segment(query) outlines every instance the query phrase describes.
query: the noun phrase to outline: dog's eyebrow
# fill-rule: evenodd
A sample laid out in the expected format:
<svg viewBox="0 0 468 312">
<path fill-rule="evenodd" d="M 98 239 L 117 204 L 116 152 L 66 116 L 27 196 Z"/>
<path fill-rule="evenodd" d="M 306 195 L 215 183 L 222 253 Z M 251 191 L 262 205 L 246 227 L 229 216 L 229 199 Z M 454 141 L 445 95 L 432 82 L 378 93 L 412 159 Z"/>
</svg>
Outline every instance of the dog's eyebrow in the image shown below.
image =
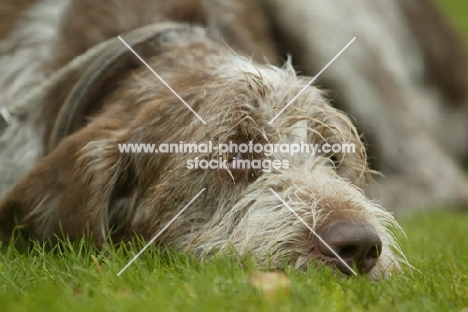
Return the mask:
<svg viewBox="0 0 468 312">
<path fill-rule="evenodd" d="M 271 125 L 273 121 L 277 119 L 279 115 L 283 113 L 303 92 L 326 70 L 344 51 L 356 40 L 356 36 L 333 58 L 316 76 L 315 76 L 311 79 L 309 83 L 305 86 L 303 88 L 285 107 L 281 109 L 275 117 L 267 123 Z"/>
<path fill-rule="evenodd" d="M 187 104 L 185 100 L 177 94 L 167 82 L 153 69 L 144 61 L 144 59 L 139 56 L 119 35 L 118 37 L 120 40 L 146 67 L 162 82 L 177 98 L 193 113 L 203 124 L 207 125 L 206 121 L 201 117 L 198 114 L 191 106 Z"/>
</svg>

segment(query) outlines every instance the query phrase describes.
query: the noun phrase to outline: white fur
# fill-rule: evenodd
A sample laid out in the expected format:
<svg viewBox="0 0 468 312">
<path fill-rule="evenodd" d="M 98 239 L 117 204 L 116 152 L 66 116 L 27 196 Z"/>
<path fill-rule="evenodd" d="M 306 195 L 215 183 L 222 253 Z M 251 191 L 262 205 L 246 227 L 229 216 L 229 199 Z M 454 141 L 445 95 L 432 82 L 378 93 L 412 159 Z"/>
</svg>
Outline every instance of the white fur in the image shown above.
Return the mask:
<svg viewBox="0 0 468 312">
<path fill-rule="evenodd" d="M 56 37 L 61 14 L 68 1 L 54 0 L 44 0 L 34 5 L 24 13 L 22 17 L 18 19 L 14 30 L 9 37 L 0 42 L 0 67 L 2 71 L 0 78 L 0 105 L 11 105 L 26 96 L 30 90 L 43 81 L 50 73 L 44 72 L 44 65 L 50 58 Z M 33 105 L 32 111 L 21 120 L 15 120 L 0 136 L 0 198 L 2 198 L 7 190 L 12 187 L 15 182 L 33 168 L 42 155 L 42 128 L 40 124 L 33 124 L 34 113 L 40 108 L 41 102 L 37 101 Z"/>
</svg>

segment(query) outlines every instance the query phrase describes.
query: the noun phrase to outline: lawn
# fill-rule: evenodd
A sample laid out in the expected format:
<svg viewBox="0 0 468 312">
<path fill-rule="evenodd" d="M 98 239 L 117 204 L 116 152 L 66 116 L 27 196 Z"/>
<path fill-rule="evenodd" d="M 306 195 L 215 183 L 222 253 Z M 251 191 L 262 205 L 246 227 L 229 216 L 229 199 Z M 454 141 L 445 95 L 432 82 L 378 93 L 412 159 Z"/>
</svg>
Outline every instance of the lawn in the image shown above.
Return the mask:
<svg viewBox="0 0 468 312">
<path fill-rule="evenodd" d="M 291 286 L 283 288 L 269 295 L 261 292 L 251 284 L 251 276 L 257 270 L 254 261 L 250 259 L 237 263 L 225 258 L 211 261 L 202 264 L 191 257 L 168 251 L 160 252 L 154 248 L 146 250 L 120 277 L 116 275 L 139 249 L 136 244 L 126 250 L 124 246 L 107 248 L 99 253 L 86 243 L 63 244 L 61 250 L 46 251 L 37 244 L 28 252 L 21 252 L 4 245 L 4 252 L 0 254 L 0 311 L 143 311 L 147 310 L 166 311 L 351 311 L 459 311 L 468 306 L 468 237 L 466 227 L 468 223 L 468 213 L 435 213 L 408 217 L 401 222 L 409 239 L 402 244 L 410 263 L 417 269 L 406 268 L 403 274 L 394 276 L 388 281 L 372 282 L 361 276 L 349 278 L 326 268 L 309 270 L 305 272 L 285 268 L 285 275 L 291 282 Z"/>
<path fill-rule="evenodd" d="M 446 12 L 446 15 L 450 17 L 452 24 L 462 35 L 463 39 L 468 43 L 468 1 L 458 0 L 438 0 L 437 2 L 442 10 Z"/>
</svg>

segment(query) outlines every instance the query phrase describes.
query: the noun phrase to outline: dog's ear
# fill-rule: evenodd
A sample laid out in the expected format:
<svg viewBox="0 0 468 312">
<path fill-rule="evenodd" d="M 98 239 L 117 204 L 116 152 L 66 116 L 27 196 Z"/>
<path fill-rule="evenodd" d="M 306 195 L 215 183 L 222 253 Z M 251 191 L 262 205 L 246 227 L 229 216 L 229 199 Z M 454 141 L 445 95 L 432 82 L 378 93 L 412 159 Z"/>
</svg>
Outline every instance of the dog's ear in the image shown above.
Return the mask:
<svg viewBox="0 0 468 312">
<path fill-rule="evenodd" d="M 43 97 L 44 107 L 42 113 L 41 120 L 46 120 L 44 132 L 44 145 L 46 149 L 46 153 L 50 153 L 64 138 L 84 126 L 87 122 L 87 117 L 99 111 L 102 106 L 102 101 L 115 89 L 117 84 L 130 74 L 133 69 L 142 66 L 142 61 L 137 58 L 136 53 L 143 59 L 147 59 L 161 53 L 163 48 L 161 36 L 168 31 L 175 31 L 182 32 L 193 31 L 186 25 L 177 24 L 167 22 L 143 27 L 121 35 L 121 38 L 114 38 L 99 44 L 88 51 L 79 56 L 80 61 L 74 60 L 63 69 L 60 79 L 55 79 L 44 93 Z"/>
<path fill-rule="evenodd" d="M 56 235 L 64 234 L 72 238 L 79 238 L 85 233 L 89 233 L 97 244 L 101 244 L 108 234 L 109 223 L 108 219 L 109 209 L 114 199 L 116 187 L 121 184 L 129 188 L 132 181 L 122 181 L 131 177 L 129 159 L 125 154 L 121 154 L 118 148 L 118 142 L 125 139 L 126 133 L 116 124 L 120 121 L 107 120 L 103 123 L 101 119 L 98 123 L 89 125 L 66 139 L 50 154 L 43 159 L 36 168 L 20 181 L 6 196 L 0 204 L 0 231 L 9 236 L 15 227 L 25 231 L 29 237 L 44 240 L 52 238 Z"/>
<path fill-rule="evenodd" d="M 119 119 L 109 120 L 101 117 L 88 124 L 87 116 L 94 115 L 104 103 L 106 96 L 118 87 L 118 82 L 134 68 L 141 66 L 141 62 L 125 44 L 130 47 L 143 58 L 148 58 L 162 52 L 164 40 L 161 36 L 167 31 L 185 32 L 192 31 L 189 26 L 173 23 L 162 23 L 141 28 L 121 36 L 125 42 L 115 38 L 98 45 L 76 58 L 46 81 L 26 102 L 40 100 L 44 107 L 41 120 L 45 120 L 44 143 L 46 156 L 31 173 L 18 183 L 0 204 L 0 229 L 8 235 L 16 226 L 25 228 L 34 238 L 45 239 L 62 231 L 71 236 L 77 236 L 89 231 L 95 239 L 101 241 L 106 237 L 109 225 L 108 210 L 111 205 L 119 206 L 120 199 L 117 204 L 112 202 L 113 198 L 127 192 L 127 179 L 131 180 L 128 165 L 124 164 L 126 156 L 119 153 L 117 142 L 124 134 L 124 125 L 118 125 Z"/>
</svg>

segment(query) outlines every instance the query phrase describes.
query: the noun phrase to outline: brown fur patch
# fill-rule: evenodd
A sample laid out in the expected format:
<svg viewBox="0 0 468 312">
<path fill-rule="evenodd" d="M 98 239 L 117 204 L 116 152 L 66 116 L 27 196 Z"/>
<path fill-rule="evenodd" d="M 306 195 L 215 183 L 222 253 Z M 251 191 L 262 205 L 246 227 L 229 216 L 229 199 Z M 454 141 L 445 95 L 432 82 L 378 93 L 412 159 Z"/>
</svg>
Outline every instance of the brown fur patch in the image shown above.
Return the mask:
<svg viewBox="0 0 468 312">
<path fill-rule="evenodd" d="M 0 0 L 0 40 L 8 36 L 15 27 L 15 22 L 20 15 L 38 0 Z"/>
</svg>

